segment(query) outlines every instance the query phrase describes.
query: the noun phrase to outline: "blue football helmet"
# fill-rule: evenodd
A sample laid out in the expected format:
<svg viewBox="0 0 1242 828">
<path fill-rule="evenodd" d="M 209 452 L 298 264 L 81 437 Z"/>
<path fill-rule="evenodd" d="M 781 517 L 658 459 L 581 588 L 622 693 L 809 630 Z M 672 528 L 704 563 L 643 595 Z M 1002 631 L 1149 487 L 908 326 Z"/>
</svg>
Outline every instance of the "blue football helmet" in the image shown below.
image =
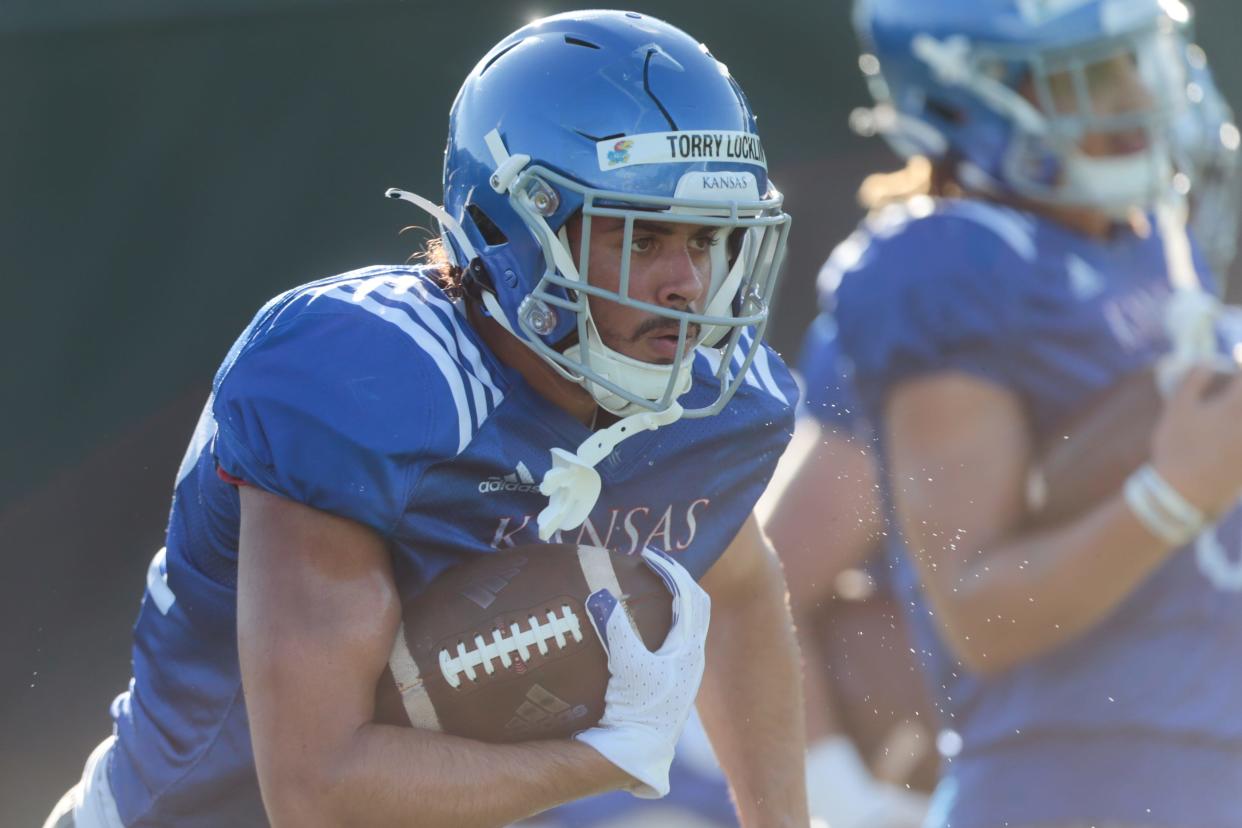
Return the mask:
<svg viewBox="0 0 1242 828">
<path fill-rule="evenodd" d="M 864 53 L 859 61 L 877 104 L 870 120 L 901 155 L 949 159 L 957 164 L 957 176 L 966 186 L 987 192 L 1009 193 L 1046 203 L 1092 207 L 1119 216 L 1134 206 L 1148 207 L 1167 194 L 1172 174 L 1168 132 L 1187 96 L 1179 26 L 1189 19 L 1189 9 L 1175 0 L 856 0 L 854 23 Z M 1132 150 L 1104 157 L 1087 155 L 1080 146 L 1083 138 L 1100 132 L 1123 136 Z"/>
<path fill-rule="evenodd" d="M 453 103 L 444 167 L 444 207 L 439 214 L 449 250 L 489 314 L 565 376 L 587 388 L 601 406 L 619 415 L 666 411 L 689 387 L 696 344 L 708 347 L 721 380 L 721 391 L 714 403 L 681 415 L 702 417 L 719 411 L 739 385 L 760 343 L 787 236 L 789 217 L 782 211 L 782 196 L 770 183 L 753 113 L 738 84 L 702 44 L 668 24 L 643 14 L 584 10 L 540 19 L 503 38 L 471 71 Z M 660 307 L 628 296 L 629 242 L 636 219 L 717 227 L 707 299 L 701 311 Z M 681 359 L 670 365 L 650 364 L 621 355 L 603 342 L 591 318 L 590 296 L 625 304 L 677 323 Z M 581 215 L 583 240 L 589 240 L 591 219 L 610 216 L 624 220 L 620 288 L 612 292 L 592 283 L 585 241 L 576 262 L 567 240 L 566 223 Z M 745 328 L 756 329 L 747 345 L 740 339 Z"/>
<path fill-rule="evenodd" d="M 1231 108 L 1216 86 L 1203 49 L 1192 43 L 1187 43 L 1185 53 L 1187 69 L 1189 106 L 1175 122 L 1172 143 L 1174 157 L 1179 173 L 1177 184 L 1189 197 L 1189 221 L 1192 233 L 1205 252 L 1222 293 L 1236 252 L 1239 215 L 1238 153 L 1240 136 Z"/>
</svg>

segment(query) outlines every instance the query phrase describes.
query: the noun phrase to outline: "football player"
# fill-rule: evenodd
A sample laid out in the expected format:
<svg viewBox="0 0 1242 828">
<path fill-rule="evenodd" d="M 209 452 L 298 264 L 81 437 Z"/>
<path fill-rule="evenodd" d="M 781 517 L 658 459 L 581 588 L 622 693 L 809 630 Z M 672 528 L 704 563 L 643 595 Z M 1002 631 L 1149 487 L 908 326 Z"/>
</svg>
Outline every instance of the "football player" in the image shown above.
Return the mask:
<svg viewBox="0 0 1242 828">
<path fill-rule="evenodd" d="M 876 209 L 829 261 L 842 349 L 852 362 L 856 389 L 876 430 L 885 500 L 902 545 L 898 583 L 946 725 L 938 740 L 948 761 L 926 825 L 960 828 L 1007 826 L 1228 826 L 1242 811 L 1242 703 L 1232 691 L 1242 659 L 1242 430 L 1242 381 L 1233 378 L 1215 395 L 1205 395 L 1220 327 L 1215 332 L 1209 268 L 1177 219 L 1171 127 L 1190 102 L 1181 35 L 1189 11 L 1178 2 L 1147 0 L 858 0 L 854 17 L 865 52 L 861 62 L 877 101 L 872 122 L 911 163 L 899 176 L 869 182 Z M 1039 446 L 1063 434 L 1058 427 L 1126 376 L 1158 367 L 1169 391 L 1145 464 L 1116 492 L 1057 525 L 1034 527 L 1025 485 Z"/>
<path fill-rule="evenodd" d="M 134 635 L 132 684 L 111 706 L 115 727 L 48 822 L 58 827 L 407 824 L 426 826 L 501 825 L 582 796 L 623 787 L 644 798 L 667 794 L 672 751 L 695 697 L 732 786 L 743 825 L 804 825 L 803 746 L 797 658 L 780 572 L 750 513 L 788 439 L 796 390 L 781 362 L 760 342 L 788 225 L 741 87 L 704 46 L 662 21 L 631 12 L 580 12 L 538 20 L 502 40 L 474 67 L 453 103 L 444 168 L 444 206 L 395 190 L 439 219 L 444 236 L 425 265 L 372 267 L 294 288 L 264 306 L 225 358 L 178 475 L 166 548 L 153 559 Z M 682 609 L 659 653 L 647 652 L 606 590 L 591 596 L 592 620 L 613 657 L 603 720 L 574 739 L 499 745 L 373 723 L 375 690 L 393 647 L 402 603 L 455 563 L 536 539 L 601 545 L 643 556 L 677 586 Z"/>
</svg>

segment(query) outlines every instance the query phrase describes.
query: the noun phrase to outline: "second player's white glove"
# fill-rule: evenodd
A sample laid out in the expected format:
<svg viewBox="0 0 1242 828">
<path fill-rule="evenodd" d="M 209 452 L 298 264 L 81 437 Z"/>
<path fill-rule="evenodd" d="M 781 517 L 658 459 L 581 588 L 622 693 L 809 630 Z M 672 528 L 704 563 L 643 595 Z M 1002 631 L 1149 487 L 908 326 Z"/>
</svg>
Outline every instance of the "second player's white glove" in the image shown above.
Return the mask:
<svg viewBox="0 0 1242 828">
<path fill-rule="evenodd" d="M 605 694 L 605 711 L 598 725 L 575 736 L 640 782 L 631 791 L 640 798 L 661 798 L 669 792 L 668 776 L 675 746 L 686 723 L 698 691 L 704 669 L 705 645 L 710 613 L 710 598 L 685 568 L 663 553 L 648 549 L 641 553 L 649 566 L 663 578 L 673 596 L 673 621 L 665 642 L 656 652 L 650 652 L 611 592 L 601 589 L 587 598 L 588 613 L 607 654 L 611 676 Z"/>
<path fill-rule="evenodd" d="M 928 798 L 923 794 L 906 790 L 879 780 L 872 776 L 851 742 L 846 737 L 832 737 L 812 746 L 808 752 L 806 765 L 810 815 L 812 828 L 919 828 L 928 810 Z"/>
</svg>

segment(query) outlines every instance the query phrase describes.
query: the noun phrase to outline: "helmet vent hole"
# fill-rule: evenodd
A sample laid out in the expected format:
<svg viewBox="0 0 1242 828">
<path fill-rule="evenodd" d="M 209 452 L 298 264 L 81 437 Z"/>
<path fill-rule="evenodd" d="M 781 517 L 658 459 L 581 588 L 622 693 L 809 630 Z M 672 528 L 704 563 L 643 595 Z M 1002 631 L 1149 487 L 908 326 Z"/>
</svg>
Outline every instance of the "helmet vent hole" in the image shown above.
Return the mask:
<svg viewBox="0 0 1242 828">
<path fill-rule="evenodd" d="M 656 95 L 652 89 L 650 83 L 650 65 L 653 57 L 658 54 L 662 54 L 660 50 L 651 47 L 647 52 L 644 62 L 643 75 L 644 90 L 650 98 L 656 105 L 666 120 L 672 131 L 678 131 L 678 128 L 674 120 L 661 101 Z"/>
<path fill-rule="evenodd" d="M 581 130 L 575 130 L 576 134 L 592 142 L 597 142 L 620 139 L 626 136 L 624 132 L 601 136 L 595 136 Z"/>
<path fill-rule="evenodd" d="M 511 51 L 524 41 L 519 41 L 510 45 L 499 52 L 488 61 L 480 71 L 480 76 L 494 65 L 498 60 Z"/>
<path fill-rule="evenodd" d="M 482 209 L 475 204 L 470 204 L 467 208 L 467 212 L 483 237 L 484 241 L 490 246 L 504 245 L 508 242 L 507 237 Z"/>
<path fill-rule="evenodd" d="M 565 43 L 597 50 L 601 48 L 599 45 L 573 36 L 565 35 L 564 39 Z"/>
</svg>

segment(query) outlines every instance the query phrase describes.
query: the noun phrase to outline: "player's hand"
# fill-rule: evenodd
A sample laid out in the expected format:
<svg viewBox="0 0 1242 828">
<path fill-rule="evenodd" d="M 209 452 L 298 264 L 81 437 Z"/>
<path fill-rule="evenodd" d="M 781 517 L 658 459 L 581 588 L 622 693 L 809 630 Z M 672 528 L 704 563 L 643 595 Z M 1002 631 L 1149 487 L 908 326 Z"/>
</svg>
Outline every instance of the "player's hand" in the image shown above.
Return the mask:
<svg viewBox="0 0 1242 828">
<path fill-rule="evenodd" d="M 1209 367 L 1197 367 L 1189 370 L 1169 400 L 1153 435 L 1152 464 L 1156 471 L 1188 501 L 1210 517 L 1219 514 L 1229 507 L 1242 491 L 1242 419 L 1242 375 L 1235 376 L 1215 393 L 1207 393 L 1217 374 Z"/>
<path fill-rule="evenodd" d="M 676 744 L 688 718 L 703 675 L 706 637 L 710 613 L 710 598 L 681 565 L 663 553 L 647 549 L 642 554 L 648 565 L 665 580 L 673 597 L 673 622 L 663 645 L 653 653 L 648 650 L 614 595 L 603 589 L 589 596 L 587 605 L 591 621 L 607 653 L 611 677 L 605 693 L 605 711 L 597 726 L 576 735 L 638 781 L 633 794 L 645 798 L 659 798 L 669 793 L 668 775 Z"/>
<path fill-rule="evenodd" d="M 808 806 L 812 828 L 920 828 L 927 813 L 929 799 L 923 794 L 909 791 L 878 780 L 872 776 L 849 739 L 839 735 L 812 746 L 807 757 L 807 776 Z"/>
</svg>

